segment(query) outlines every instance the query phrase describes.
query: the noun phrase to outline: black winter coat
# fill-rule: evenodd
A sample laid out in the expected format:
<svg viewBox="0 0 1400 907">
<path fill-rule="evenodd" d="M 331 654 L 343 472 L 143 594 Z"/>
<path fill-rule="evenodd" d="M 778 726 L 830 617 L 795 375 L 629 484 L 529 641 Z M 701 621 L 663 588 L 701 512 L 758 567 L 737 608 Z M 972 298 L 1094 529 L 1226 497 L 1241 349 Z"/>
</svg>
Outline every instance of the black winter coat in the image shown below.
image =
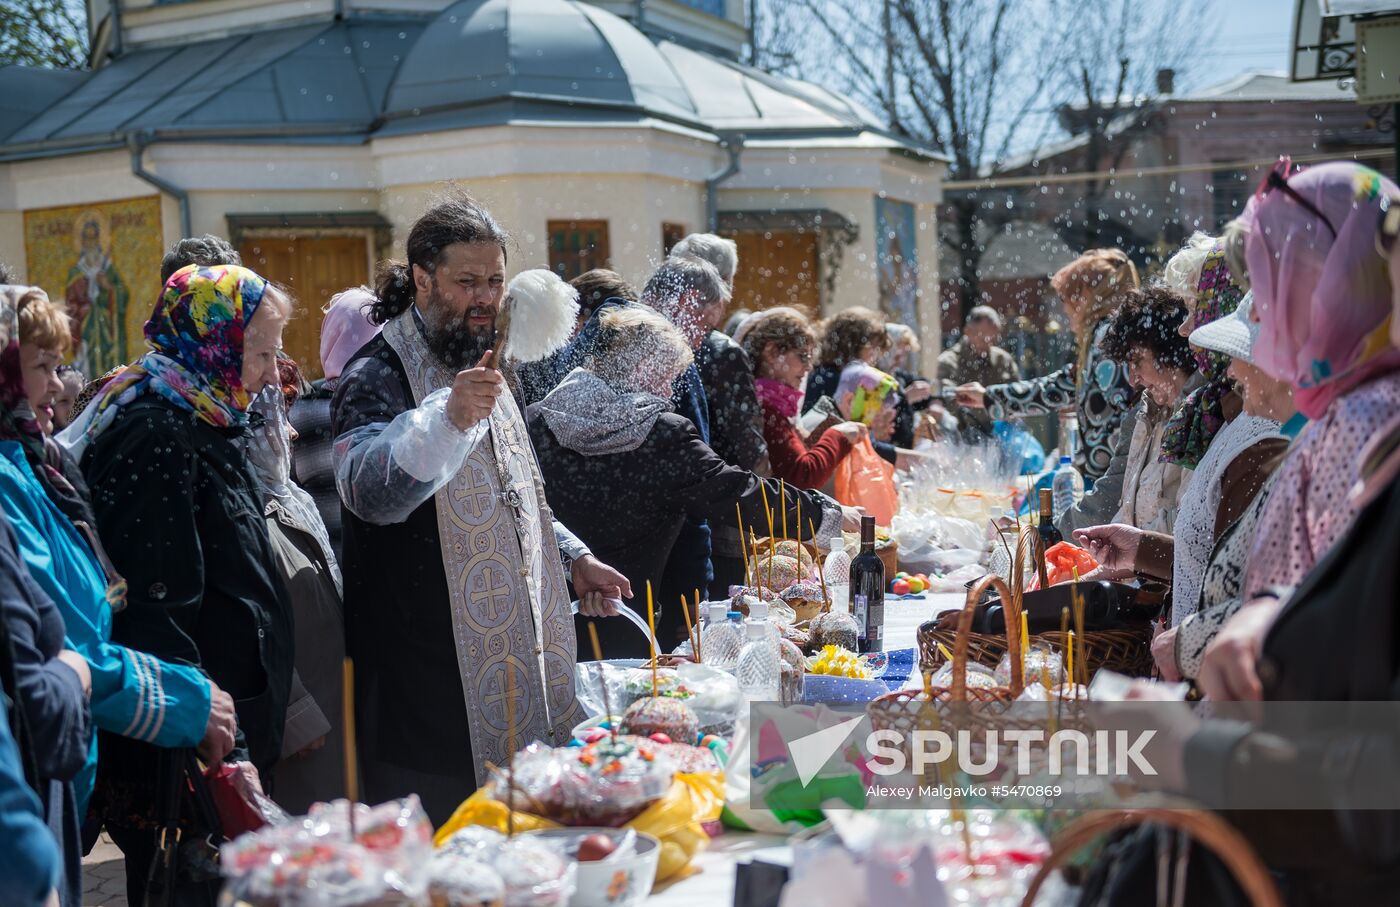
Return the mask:
<svg viewBox="0 0 1400 907">
<path fill-rule="evenodd" d="M 246 456 L 245 429 L 217 429 L 151 393 L 128 405 L 86 451 L 81 464 L 89 486 L 102 541 L 116 569 L 128 582 L 127 606 L 114 618 L 113 642 L 156 655 L 166 661 L 198 667 L 235 700 L 240 736 L 231 759 L 250 759 L 261 772 L 269 769 L 279 756 L 293 664 L 293 628 L 290 601 L 278 571 L 264 522 L 261 491 Z M 155 783 L 159 761 L 153 746 L 111 734 L 102 734 L 100 777 L 136 799 L 130 805 L 139 811 L 144 788 Z"/>
<path fill-rule="evenodd" d="M 685 636 L 679 596 L 691 599 L 691 589 L 668 589 L 659 582 L 686 519 L 735 522 L 737 501 L 746 526 L 753 526 L 758 535 L 767 536 L 763 488 L 779 525 L 782 519 L 779 507 L 786 505 L 789 534 L 796 538 L 797 504 L 800 496 L 803 524 L 822 525 L 824 495 L 786 488 L 786 499 L 781 506 L 779 482 L 728 465 L 702 440 L 690 420 L 673 413 L 661 414 L 645 441 L 633 451 L 588 457 L 562 446 L 537 410 L 532 409 L 527 420 L 553 512 L 598 558 L 626 575 L 633 588 L 632 608 L 646 615 L 646 582 L 652 582 L 660 642 L 668 651 Z M 643 656 L 648 652 L 643 635 L 617 618 L 597 621 L 605 657 Z M 580 622 L 580 659 L 593 659 L 586 627 Z"/>
</svg>

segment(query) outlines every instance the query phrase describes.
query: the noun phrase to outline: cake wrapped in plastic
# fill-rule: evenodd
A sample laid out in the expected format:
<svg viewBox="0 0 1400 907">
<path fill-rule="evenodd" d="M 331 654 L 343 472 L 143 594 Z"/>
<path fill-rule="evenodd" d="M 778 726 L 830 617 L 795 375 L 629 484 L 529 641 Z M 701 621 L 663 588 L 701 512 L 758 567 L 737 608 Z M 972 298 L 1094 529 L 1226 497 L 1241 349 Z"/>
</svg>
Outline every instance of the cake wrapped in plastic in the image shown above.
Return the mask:
<svg viewBox="0 0 1400 907">
<path fill-rule="evenodd" d="M 306 818 L 242 835 L 221 847 L 220 862 L 230 890 L 240 900 L 258 907 L 353 907 L 368 904 L 413 904 L 419 902 L 427 890 L 432 828 L 416 796 L 375 806 L 355 805 L 355 835 L 350 832 L 347 803 L 317 804 Z"/>
<path fill-rule="evenodd" d="M 811 620 L 809 627 L 810 633 L 810 650 L 817 651 L 832 645 L 854 652 L 858 649 L 859 636 L 861 629 L 854 616 L 844 611 L 831 611 L 819 615 Z"/>
<path fill-rule="evenodd" d="M 673 742 L 692 743 L 699 737 L 700 723 L 694 712 L 681 700 L 663 697 L 652 698 L 648 697 L 634 702 L 623 715 L 620 730 L 624 733 L 648 737 L 654 734 L 663 734 Z"/>
<path fill-rule="evenodd" d="M 495 801 L 511 804 L 514 809 L 547 818 L 563 825 L 617 827 L 629 821 L 666 793 L 676 773 L 673 764 L 650 743 L 638 743 L 610 737 L 585 746 L 554 748 L 533 744 L 514 756 L 514 790 L 508 790 L 506 770 L 497 770 L 488 787 L 488 795 Z"/>
<path fill-rule="evenodd" d="M 429 862 L 429 896 L 432 907 L 504 907 L 506 896 L 505 884 L 500 874 L 482 855 L 467 854 L 440 849 Z"/>
</svg>

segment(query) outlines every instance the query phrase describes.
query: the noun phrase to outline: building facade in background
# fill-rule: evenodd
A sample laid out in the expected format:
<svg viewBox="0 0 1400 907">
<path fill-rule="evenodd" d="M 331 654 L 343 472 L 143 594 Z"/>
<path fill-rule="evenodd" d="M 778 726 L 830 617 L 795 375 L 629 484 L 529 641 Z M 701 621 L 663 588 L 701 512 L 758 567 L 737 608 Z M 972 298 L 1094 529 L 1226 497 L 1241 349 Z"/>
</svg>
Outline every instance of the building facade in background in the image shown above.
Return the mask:
<svg viewBox="0 0 1400 907">
<path fill-rule="evenodd" d="M 0 258 L 68 304 L 84 324 L 80 360 L 97 371 L 140 353 L 140 327 L 154 300 L 160 249 L 186 232 L 228 235 L 250 266 L 293 288 L 299 308 L 287 334 L 287 350 L 316 375 L 320 308 L 333 292 L 370 280 L 375 261 L 400 253 L 407 229 L 426 205 L 456 187 L 485 201 L 514 234 L 511 269 L 548 266 L 567 277 L 604 265 L 641 284 L 681 235 L 714 227 L 740 243 L 735 307 L 795 304 L 822 313 L 856 305 L 878 306 L 919 329 L 930 358 L 938 349 L 936 216 L 944 164 L 936 152 L 888 132 L 873 113 L 816 85 L 762 72 L 737 61 L 748 37 L 743 0 L 354 0 L 153 2 L 90 0 L 94 71 L 79 73 L 0 67 L 0 136 Z M 100 224 L 83 252 L 85 222 Z"/>
<path fill-rule="evenodd" d="M 1252 72 L 1197 92 L 1174 94 L 1165 78 L 1164 96 L 1133 108 L 1106 125 L 1101 148 L 1092 150 L 1087 111 L 1082 108 L 1064 108 L 1059 118 L 1072 137 L 1024 155 L 993 188 L 950 188 L 947 192 L 976 192 L 987 222 L 979 284 L 983 300 L 1003 313 L 1010 327 L 1011 346 L 1026 352 L 1025 366 L 1037 369 L 1038 350 L 1049 353 L 1048 362 L 1061 361 L 1061 341 L 1054 339 L 1067 322 L 1049 286 L 1049 275 L 1090 246 L 1123 247 L 1147 274 L 1155 270 L 1195 229 L 1215 233 L 1240 212 L 1273 161 L 1285 154 L 1300 162 L 1354 157 L 1386 173 L 1394 173 L 1394 122 L 1357 103 L 1354 91 L 1339 81 L 1291 82 L 1284 74 Z M 957 338 L 958 323 L 957 288 L 948 280 L 941 287 L 945 343 Z M 1084 173 L 1102 174 L 1092 183 Z"/>
</svg>

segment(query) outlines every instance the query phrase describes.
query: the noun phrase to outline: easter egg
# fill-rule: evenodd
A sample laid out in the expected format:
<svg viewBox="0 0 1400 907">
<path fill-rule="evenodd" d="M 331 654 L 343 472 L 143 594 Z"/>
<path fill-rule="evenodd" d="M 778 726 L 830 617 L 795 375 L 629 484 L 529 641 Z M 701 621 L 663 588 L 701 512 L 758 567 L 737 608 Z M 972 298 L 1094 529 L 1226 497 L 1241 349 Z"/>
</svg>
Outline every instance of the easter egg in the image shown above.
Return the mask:
<svg viewBox="0 0 1400 907">
<path fill-rule="evenodd" d="M 669 735 L 659 732 L 657 732 L 650 735 L 649 739 L 659 744 L 669 744 L 673 742 Z"/>
<path fill-rule="evenodd" d="M 910 588 L 910 593 L 919 594 L 925 591 L 927 587 L 926 582 L 921 580 L 916 577 L 912 577 L 908 581 Z"/>
<path fill-rule="evenodd" d="M 900 595 L 908 594 L 911 590 L 910 583 L 906 580 L 901 578 L 894 581 L 891 586 L 891 590 L 893 594 Z"/>
</svg>

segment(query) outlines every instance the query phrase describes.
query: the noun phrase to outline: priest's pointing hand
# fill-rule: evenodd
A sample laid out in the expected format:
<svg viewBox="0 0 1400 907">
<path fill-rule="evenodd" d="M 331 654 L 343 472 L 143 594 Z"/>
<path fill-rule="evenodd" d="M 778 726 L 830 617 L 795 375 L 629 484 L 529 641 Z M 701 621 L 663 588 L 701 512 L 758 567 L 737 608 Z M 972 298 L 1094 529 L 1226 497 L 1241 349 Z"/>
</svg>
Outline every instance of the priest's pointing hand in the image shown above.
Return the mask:
<svg viewBox="0 0 1400 907">
<path fill-rule="evenodd" d="M 457 372 L 447 403 L 446 414 L 454 426 L 462 431 L 466 431 L 482 420 L 488 418 L 504 386 L 503 378 L 500 372 L 486 364 L 493 354 L 489 349 L 475 367 Z"/>
</svg>

